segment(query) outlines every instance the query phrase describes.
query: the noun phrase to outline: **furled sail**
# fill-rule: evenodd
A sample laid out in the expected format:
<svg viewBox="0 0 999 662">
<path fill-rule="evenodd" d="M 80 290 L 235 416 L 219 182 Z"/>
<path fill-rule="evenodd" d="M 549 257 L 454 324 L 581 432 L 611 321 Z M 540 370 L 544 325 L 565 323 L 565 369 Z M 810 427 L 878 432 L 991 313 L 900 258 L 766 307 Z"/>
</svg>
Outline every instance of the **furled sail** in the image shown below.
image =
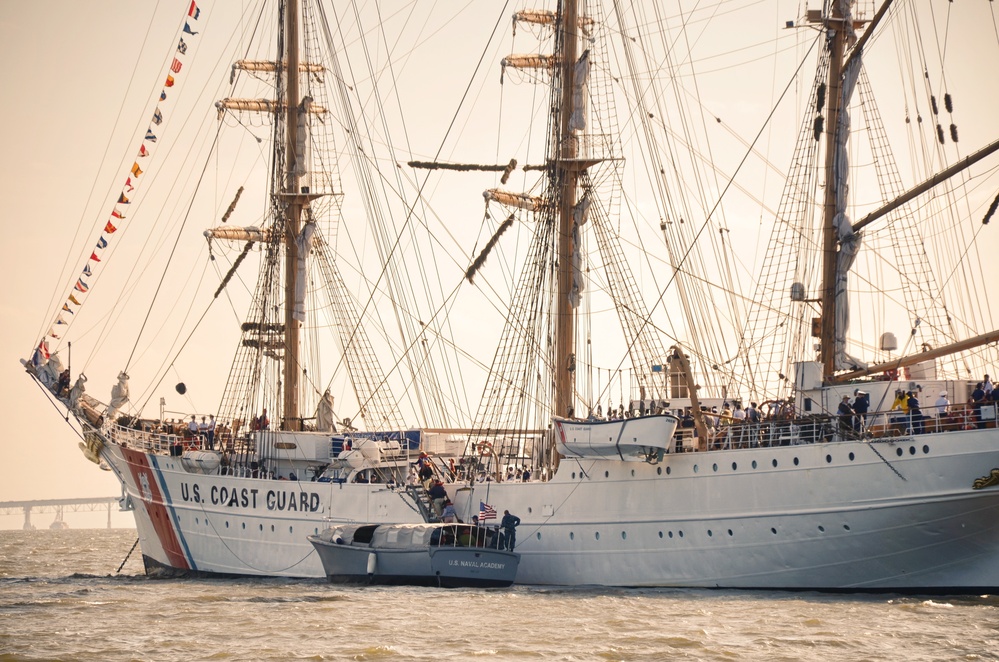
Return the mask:
<svg viewBox="0 0 999 662">
<path fill-rule="evenodd" d="M 525 9 L 515 12 L 513 17 L 514 27 L 514 37 L 516 34 L 516 26 L 517 22 L 538 25 L 555 26 L 558 19 L 558 14 L 552 10 Z M 577 24 L 584 34 L 589 34 L 592 30 L 594 23 L 593 19 L 587 16 L 579 16 L 577 20 Z"/>
<path fill-rule="evenodd" d="M 248 99 L 226 98 L 219 101 L 215 104 L 220 119 L 224 115 L 225 111 L 244 111 L 268 113 L 268 114 L 281 113 L 285 112 L 285 106 L 284 102 L 267 99 Z M 308 112 L 314 115 L 323 115 L 327 113 L 326 107 L 311 102 L 308 106 Z"/>
<path fill-rule="evenodd" d="M 316 415 L 316 427 L 317 431 L 336 432 L 334 412 L 334 399 L 329 390 L 327 388 L 318 405 Z"/>
<path fill-rule="evenodd" d="M 847 147 L 850 131 L 850 116 L 848 108 L 860 73 L 862 58 L 858 52 L 843 74 L 842 95 L 836 130 L 833 182 L 836 208 L 834 223 L 840 248 L 837 258 L 835 282 L 835 308 L 834 363 L 837 370 L 852 370 L 866 368 L 867 364 L 846 353 L 846 336 L 849 325 L 849 307 L 847 285 L 849 272 L 860 249 L 861 235 L 853 230 L 851 221 L 846 212 L 848 193 L 849 160 Z M 845 18 L 844 23 L 849 31 L 853 30 L 849 15 L 850 2 L 841 2 Z"/>
<path fill-rule="evenodd" d="M 569 296 L 570 302 L 573 308 L 577 308 L 580 302 L 581 294 L 585 289 L 586 282 L 582 266 L 582 249 L 580 235 L 580 228 L 588 221 L 591 199 L 588 190 L 573 207 L 572 256 L 572 284 Z"/>
<path fill-rule="evenodd" d="M 230 85 L 234 83 L 238 71 L 259 72 L 273 72 L 277 71 L 277 66 L 275 62 L 271 61 L 247 60 L 243 59 L 233 63 L 230 78 Z M 322 64 L 302 62 L 299 65 L 299 71 L 311 73 L 317 76 L 321 83 L 321 78 L 317 75 L 325 72 L 325 68 Z M 286 65 L 282 62 L 282 69 Z"/>
<path fill-rule="evenodd" d="M 256 226 L 248 226 L 246 227 L 218 227 L 204 231 L 204 236 L 209 239 L 220 239 L 238 241 L 271 242 L 274 237 L 274 232 L 272 228 L 263 229 Z"/>
<path fill-rule="evenodd" d="M 310 161 L 309 149 L 311 142 L 310 137 L 311 133 L 308 119 L 314 104 L 312 97 L 305 96 L 298 108 L 298 128 L 296 136 L 294 172 L 299 179 L 299 185 L 303 187 L 310 187 L 310 182 L 306 180 L 308 173 L 307 165 Z"/>
<path fill-rule="evenodd" d="M 552 71 L 557 65 L 558 61 L 555 55 L 531 54 L 517 54 L 504 57 L 501 61 L 501 83 L 505 76 L 506 67 L 511 67 L 517 69 L 524 69 Z"/>
<path fill-rule="evenodd" d="M 129 391 L 128 382 L 129 376 L 123 371 L 118 374 L 118 380 L 114 387 L 112 387 L 111 398 L 108 408 L 107 415 L 109 419 L 113 419 L 117 413 L 129 400 Z"/>
<path fill-rule="evenodd" d="M 572 131 L 581 131 L 586 129 L 586 89 L 590 66 L 589 61 L 589 50 L 586 50 L 577 61 L 574 71 L 573 94 L 573 110 L 569 122 L 569 129 Z"/>
<path fill-rule="evenodd" d="M 498 189 L 489 189 L 482 193 L 487 202 L 494 201 L 509 207 L 513 207 L 536 212 L 542 208 L 543 204 L 540 197 L 503 191 Z"/>
<path fill-rule="evenodd" d="M 296 240 L 298 250 L 296 266 L 298 274 L 295 283 L 295 304 L 293 314 L 293 318 L 301 322 L 305 322 L 305 306 L 306 284 L 308 279 L 307 268 L 307 259 L 312 250 L 313 238 L 316 231 L 316 223 L 311 221 L 305 224 Z"/>
</svg>

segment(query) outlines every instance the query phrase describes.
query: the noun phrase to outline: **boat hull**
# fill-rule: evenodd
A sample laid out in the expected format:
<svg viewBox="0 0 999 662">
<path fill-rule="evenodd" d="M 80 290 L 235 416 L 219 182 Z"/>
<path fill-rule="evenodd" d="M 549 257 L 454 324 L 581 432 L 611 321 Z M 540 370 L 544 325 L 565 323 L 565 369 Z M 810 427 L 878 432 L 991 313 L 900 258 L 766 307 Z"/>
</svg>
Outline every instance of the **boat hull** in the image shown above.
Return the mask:
<svg viewBox="0 0 999 662">
<path fill-rule="evenodd" d="M 626 462 L 597 458 L 564 459 L 551 481 L 501 482 L 449 487 L 461 517 L 468 522 L 482 501 L 523 518 L 516 537 L 522 555 L 517 583 L 541 584 L 979 593 L 999 590 L 999 486 L 973 487 L 999 465 L 999 432 L 990 429 L 899 437 L 890 442 L 849 441 L 665 455 L 663 462 Z M 334 522 L 420 523 L 422 519 L 406 493 L 375 485 L 292 482 L 190 474 L 171 458 L 110 445 L 101 452 L 130 494 L 143 551 L 150 573 L 325 577 L 321 562 L 306 538 Z"/>
<path fill-rule="evenodd" d="M 421 515 L 404 491 L 383 485 L 323 482 L 305 482 L 189 473 L 178 458 L 107 444 L 101 455 L 122 483 L 133 511 L 147 574 L 155 576 L 270 576 L 324 578 L 322 565 L 307 537 L 318 533 L 332 522 L 423 522 Z"/>
<path fill-rule="evenodd" d="M 466 547 L 435 547 L 410 550 L 390 549 L 374 549 L 323 541 L 313 535 L 308 538 L 315 547 L 322 562 L 328 579 L 333 583 L 360 584 L 437 586 L 445 588 L 475 587 L 482 588 L 508 587 L 513 584 L 518 568 L 518 554 L 502 550 Z"/>
<path fill-rule="evenodd" d="M 974 483 L 999 465 L 999 439 L 995 430 L 906 436 L 889 443 L 843 442 L 667 455 L 661 464 L 563 460 L 553 481 L 546 484 L 472 486 L 455 495 L 458 507 L 476 509 L 482 501 L 523 518 L 517 533 L 517 551 L 522 553 L 518 584 L 653 586 L 804 590 L 892 591 L 930 593 L 978 593 L 999 591 L 999 487 L 974 488 Z"/>
</svg>

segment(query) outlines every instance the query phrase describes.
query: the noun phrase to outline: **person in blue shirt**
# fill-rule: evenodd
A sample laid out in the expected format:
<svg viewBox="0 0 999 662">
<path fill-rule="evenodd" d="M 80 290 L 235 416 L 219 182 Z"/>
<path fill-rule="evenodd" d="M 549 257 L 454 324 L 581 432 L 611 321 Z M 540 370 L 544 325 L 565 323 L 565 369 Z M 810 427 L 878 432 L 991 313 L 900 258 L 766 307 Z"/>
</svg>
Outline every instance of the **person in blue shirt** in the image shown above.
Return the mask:
<svg viewBox="0 0 999 662">
<path fill-rule="evenodd" d="M 442 516 L 444 503 L 448 498 L 447 493 L 441 481 L 437 480 L 433 484 L 428 491 L 428 495 L 431 499 L 435 514 L 439 518 Z"/>
<path fill-rule="evenodd" d="M 516 534 L 516 528 L 521 522 L 520 518 L 511 514 L 508 510 L 504 510 L 504 515 L 500 524 L 504 534 L 504 545 L 506 549 L 513 551 L 515 546 Z"/>
</svg>

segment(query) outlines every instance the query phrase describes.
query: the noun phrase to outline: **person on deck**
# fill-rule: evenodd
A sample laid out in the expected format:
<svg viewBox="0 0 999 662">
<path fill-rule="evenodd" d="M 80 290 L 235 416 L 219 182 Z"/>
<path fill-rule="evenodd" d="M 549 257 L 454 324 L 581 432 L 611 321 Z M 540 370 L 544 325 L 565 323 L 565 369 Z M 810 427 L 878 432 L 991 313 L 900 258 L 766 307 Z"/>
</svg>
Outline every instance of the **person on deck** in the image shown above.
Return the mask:
<svg viewBox="0 0 999 662">
<path fill-rule="evenodd" d="M 837 413 L 840 418 L 840 427 L 842 431 L 854 431 L 854 426 L 855 412 L 849 401 L 850 399 L 849 395 L 844 395 L 838 408 Z"/>
<path fill-rule="evenodd" d="M 981 414 L 981 407 L 986 401 L 986 395 L 982 382 L 976 384 L 976 388 L 972 392 L 971 397 L 974 419 L 975 422 L 978 428 L 984 428 L 985 424 Z"/>
<path fill-rule="evenodd" d="M 269 420 L 266 408 L 263 408 L 261 416 L 257 420 L 257 430 L 265 430 L 269 429 Z"/>
<path fill-rule="evenodd" d="M 420 466 L 418 474 L 420 481 L 427 490 L 431 489 L 433 482 L 433 468 L 429 461 L 427 461 Z"/>
<path fill-rule="evenodd" d="M 453 504 L 448 498 L 444 503 L 442 514 L 442 521 L 445 523 L 454 523 L 458 521 L 457 513 Z"/>
<path fill-rule="evenodd" d="M 214 446 L 216 423 L 214 415 L 209 415 L 209 421 L 207 425 L 205 436 L 206 436 L 207 446 L 209 449 L 214 450 Z"/>
<path fill-rule="evenodd" d="M 197 440 L 199 437 L 199 426 L 196 420 L 196 416 L 191 414 L 191 420 L 188 425 L 188 429 L 189 435 L 193 440 Z"/>
<path fill-rule="evenodd" d="M 431 498 L 433 507 L 436 515 L 440 518 L 443 512 L 444 503 L 448 498 L 447 493 L 441 481 L 436 480 L 428 491 L 428 496 Z"/>
<path fill-rule="evenodd" d="M 919 401 L 915 392 L 909 391 L 907 405 L 913 434 L 922 434 L 924 431 L 924 423 Z"/>
<path fill-rule="evenodd" d="M 500 525 L 504 533 L 504 537 L 503 544 L 506 549 L 513 551 L 515 546 L 516 536 L 516 528 L 521 522 L 520 518 L 511 514 L 508 510 L 504 510 L 504 515 L 501 521 Z"/>
<path fill-rule="evenodd" d="M 869 394 L 858 389 L 854 391 L 853 409 L 856 415 L 854 421 L 854 427 L 855 431 L 860 432 L 864 429 L 866 421 L 866 416 L 869 410 L 870 404 L 870 398 Z"/>
<path fill-rule="evenodd" d="M 67 368 L 61 372 L 55 387 L 55 394 L 61 398 L 63 395 L 64 391 L 68 393 L 70 382 L 71 381 L 70 370 Z"/>
<path fill-rule="evenodd" d="M 950 402 L 945 391 L 941 391 L 935 402 L 936 415 L 937 419 L 937 429 L 941 430 L 945 429 L 950 406 Z"/>
</svg>

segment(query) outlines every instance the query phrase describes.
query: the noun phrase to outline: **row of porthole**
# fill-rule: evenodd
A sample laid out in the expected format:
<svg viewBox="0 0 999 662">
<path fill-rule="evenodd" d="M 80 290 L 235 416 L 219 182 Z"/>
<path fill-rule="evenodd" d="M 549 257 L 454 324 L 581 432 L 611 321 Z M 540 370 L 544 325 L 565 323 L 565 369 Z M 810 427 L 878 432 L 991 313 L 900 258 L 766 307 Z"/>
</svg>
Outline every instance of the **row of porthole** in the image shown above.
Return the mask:
<svg viewBox="0 0 999 662">
<path fill-rule="evenodd" d="M 917 451 L 915 446 L 910 446 L 909 451 L 910 455 L 915 455 Z M 895 453 L 901 457 L 904 453 L 904 449 L 900 446 Z M 855 460 L 855 454 L 851 451 L 847 456 L 851 462 Z M 929 447 L 925 444 L 921 450 L 925 454 L 929 454 Z M 771 462 L 774 468 L 778 468 L 778 461 L 775 457 Z M 828 453 L 825 458 L 827 463 L 832 463 L 832 456 Z M 798 466 L 800 461 L 798 457 L 793 457 L 793 465 Z M 737 472 L 738 468 L 737 462 L 732 462 L 732 470 Z M 759 468 L 756 460 L 753 460 L 751 464 L 753 469 Z M 699 465 L 695 464 L 693 468 L 693 473 L 699 473 Z M 663 471 L 663 467 L 657 467 L 657 475 L 662 475 Z M 712 467 L 713 472 L 718 472 L 718 464 L 714 463 Z M 671 467 L 667 466 L 665 471 L 667 475 L 671 475 Z M 610 478 L 610 471 L 605 471 L 605 478 Z M 577 478 L 577 473 L 573 471 L 571 475 L 573 479 Z M 581 471 L 578 476 L 581 480 L 585 475 Z M 635 470 L 631 469 L 631 476 L 635 477 Z"/>
<path fill-rule="evenodd" d="M 201 524 L 200 518 L 196 517 L 195 520 L 196 526 Z M 289 535 L 294 533 L 293 527 L 289 525 Z M 264 531 L 264 525 L 259 523 L 259 531 Z M 240 526 L 244 531 L 246 528 L 246 524 L 244 521 Z M 275 532 L 275 525 L 271 524 L 270 529 L 271 532 Z M 230 528 L 230 524 L 229 521 L 225 521 L 225 528 Z M 207 517 L 204 522 L 205 527 L 209 525 L 209 521 Z M 318 528 L 314 528 L 314 536 L 319 534 Z"/>
<path fill-rule="evenodd" d="M 896 449 L 896 454 L 900 457 L 904 454 L 904 450 L 901 446 Z M 916 455 L 917 451 L 915 446 L 910 446 L 909 451 L 910 455 Z M 922 445 L 922 451 L 925 455 L 929 453 L 929 449 L 928 445 Z"/>
<path fill-rule="evenodd" d="M 671 539 L 674 537 L 674 531 L 669 531 L 664 535 L 663 531 L 659 531 L 658 535 L 660 539 L 667 537 Z M 677 530 L 677 537 L 683 538 L 685 533 L 681 530 Z M 622 540 L 627 540 L 627 532 L 622 530 L 621 535 Z M 826 528 L 819 524 L 817 528 L 819 532 L 825 532 Z M 600 531 L 594 532 L 595 540 L 600 540 Z M 778 531 L 774 526 L 770 530 L 773 535 L 777 535 Z M 734 534 L 731 529 L 727 529 L 727 535 L 733 538 Z M 575 537 L 574 532 L 569 532 L 569 539 L 574 541 Z M 707 535 L 713 538 L 713 530 L 707 529 Z M 847 523 L 842 526 L 847 531 L 852 530 Z M 539 531 L 536 535 L 537 539 L 541 540 L 541 534 Z"/>
</svg>

